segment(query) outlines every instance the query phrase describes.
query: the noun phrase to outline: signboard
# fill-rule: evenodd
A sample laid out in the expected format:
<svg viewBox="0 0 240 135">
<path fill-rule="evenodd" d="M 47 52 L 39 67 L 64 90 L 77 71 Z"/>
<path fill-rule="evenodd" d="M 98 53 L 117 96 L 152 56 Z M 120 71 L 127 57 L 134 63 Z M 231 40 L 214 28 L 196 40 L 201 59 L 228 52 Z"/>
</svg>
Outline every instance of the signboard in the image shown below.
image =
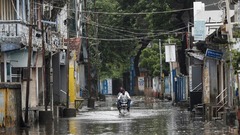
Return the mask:
<svg viewBox="0 0 240 135">
<path fill-rule="evenodd" d="M 205 4 L 203 2 L 197 1 L 198 2 L 193 2 L 193 7 L 194 21 L 201 20 L 203 19 L 203 16 L 201 16 L 201 12 L 202 14 L 205 10 Z"/>
<path fill-rule="evenodd" d="M 144 91 L 145 84 L 144 79 L 144 77 L 138 77 L 138 85 L 139 91 Z"/>
<path fill-rule="evenodd" d="M 194 40 L 197 41 L 204 41 L 206 36 L 206 30 L 205 21 L 204 21 L 196 20 L 198 21 L 194 21 L 194 33 L 193 37 L 194 35 Z"/>
<path fill-rule="evenodd" d="M 195 41 L 204 41 L 206 36 L 205 18 L 205 16 L 203 15 L 205 11 L 205 4 L 203 2 L 197 1 L 199 2 L 194 2 L 193 5 L 193 11 L 194 17 L 193 15 L 194 21 L 194 25 L 192 33 Z"/>
<path fill-rule="evenodd" d="M 165 61 L 168 62 L 175 62 L 176 60 L 176 56 L 175 45 L 166 45 L 165 48 Z"/>
<path fill-rule="evenodd" d="M 223 54 L 224 53 L 219 51 L 208 49 L 207 50 L 205 56 L 208 57 L 218 59 L 220 59 L 218 60 L 222 59 Z"/>
</svg>

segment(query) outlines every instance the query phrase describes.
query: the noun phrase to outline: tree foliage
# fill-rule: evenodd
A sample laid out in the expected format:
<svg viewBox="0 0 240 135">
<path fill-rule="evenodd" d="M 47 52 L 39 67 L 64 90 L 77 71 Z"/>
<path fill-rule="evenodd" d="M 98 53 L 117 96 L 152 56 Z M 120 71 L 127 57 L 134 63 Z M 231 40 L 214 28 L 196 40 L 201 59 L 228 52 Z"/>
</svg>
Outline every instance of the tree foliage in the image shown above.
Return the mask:
<svg viewBox="0 0 240 135">
<path fill-rule="evenodd" d="M 232 50 L 231 54 L 232 52 L 232 63 L 234 70 L 235 75 L 239 69 L 240 71 L 240 52 L 236 50 Z"/>
<path fill-rule="evenodd" d="M 100 68 L 101 76 L 114 77 L 120 77 L 124 71 L 128 71 L 131 57 L 135 57 L 134 63 L 134 67 L 137 75 L 139 75 L 139 64 L 140 56 L 142 52 L 148 45 L 151 41 L 159 38 L 166 39 L 169 34 L 172 34 L 168 32 L 183 26 L 183 22 L 180 19 L 183 12 L 166 12 L 178 8 L 182 7 L 187 8 L 188 4 L 192 2 L 192 0 L 187 0 L 187 3 L 183 1 L 179 0 L 102 0 L 100 1 L 93 1 L 88 4 L 89 5 L 88 9 L 96 12 L 92 13 L 90 12 L 87 16 L 84 21 L 89 25 L 90 29 L 89 36 L 96 37 L 100 40 L 89 40 L 90 44 L 99 44 L 98 49 L 101 54 L 98 61 L 101 61 Z M 154 68 L 159 67 L 159 65 L 152 64 L 156 66 L 148 67 L 154 76 L 160 72 Z M 113 41 L 109 39 L 123 39 Z M 149 62 L 156 58 L 151 58 Z M 174 7 L 174 5 L 178 5 L 178 7 Z M 113 12 L 117 14 L 109 14 Z M 131 14 L 123 14 L 125 13 L 133 13 Z M 96 11 L 100 11 L 97 14 Z M 146 66 L 148 64 L 142 64 Z M 134 40 L 127 40 L 132 39 Z"/>
<path fill-rule="evenodd" d="M 98 49 L 100 53 L 100 55 L 99 60 L 95 60 L 97 61 L 101 61 L 100 67 L 100 74 L 102 78 L 110 77 L 115 78 L 121 77 L 123 72 L 128 71 L 130 64 L 130 60 L 131 56 L 134 56 L 137 42 L 133 40 L 133 41 L 121 41 L 103 40 L 100 39 L 120 39 L 133 38 L 134 36 L 130 35 L 131 31 L 129 31 L 125 28 L 120 26 L 123 26 L 121 21 L 122 17 L 118 15 L 100 14 L 94 14 L 90 15 L 92 19 L 87 23 L 90 27 L 90 36 L 94 37 L 94 34 L 98 28 L 98 33 L 96 36 L 101 40 L 95 41 L 97 40 L 91 40 L 90 43 L 93 44 L 98 44 Z M 96 6 L 95 11 L 103 11 L 107 10 L 109 12 L 118 12 L 119 2 L 118 4 L 116 0 L 106 0 L 102 1 L 96 1 L 95 6 Z M 94 57 L 91 58 L 94 59 Z"/>
<path fill-rule="evenodd" d="M 149 75 L 155 77 L 160 75 L 160 70 L 161 66 L 160 65 L 160 54 L 159 45 L 157 44 L 153 44 L 153 45 L 148 47 L 142 51 L 142 53 L 140 57 L 140 68 L 143 68 L 148 70 L 149 71 Z M 164 48 L 162 45 L 162 70 L 165 75 L 167 75 L 169 70 L 169 64 L 165 62 Z"/>
</svg>

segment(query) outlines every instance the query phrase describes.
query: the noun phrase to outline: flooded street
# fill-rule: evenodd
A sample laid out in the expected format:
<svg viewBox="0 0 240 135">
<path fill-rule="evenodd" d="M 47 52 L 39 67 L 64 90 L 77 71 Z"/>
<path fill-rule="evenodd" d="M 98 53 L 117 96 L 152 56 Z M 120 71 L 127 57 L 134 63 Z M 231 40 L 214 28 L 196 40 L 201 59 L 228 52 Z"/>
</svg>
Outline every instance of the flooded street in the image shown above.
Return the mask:
<svg viewBox="0 0 240 135">
<path fill-rule="evenodd" d="M 107 101 L 103 102 L 96 102 L 96 108 L 91 110 L 84 106 L 79 111 L 77 117 L 73 118 L 58 118 L 52 123 L 44 125 L 36 124 L 27 130 L 18 131 L 18 134 L 23 135 L 90 135 L 121 135 L 125 134 L 132 135 L 215 135 L 230 134 L 228 128 L 221 126 L 221 124 L 217 122 L 203 122 L 201 118 L 192 118 L 189 111 L 186 109 L 182 109 L 178 107 L 173 107 L 170 102 L 164 102 L 159 100 L 151 101 L 146 102 L 146 99 L 142 97 L 134 97 L 132 107 L 129 114 L 125 116 L 120 116 L 115 106 L 115 99 L 112 97 L 107 97 Z"/>
</svg>

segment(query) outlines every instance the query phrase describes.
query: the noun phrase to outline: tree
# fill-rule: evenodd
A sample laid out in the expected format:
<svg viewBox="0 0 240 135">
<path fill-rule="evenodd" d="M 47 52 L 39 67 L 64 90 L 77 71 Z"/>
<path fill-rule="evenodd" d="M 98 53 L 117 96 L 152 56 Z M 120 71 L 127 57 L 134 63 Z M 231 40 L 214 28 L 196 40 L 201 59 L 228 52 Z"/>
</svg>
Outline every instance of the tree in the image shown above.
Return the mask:
<svg viewBox="0 0 240 135">
<path fill-rule="evenodd" d="M 232 58 L 233 56 L 232 61 L 232 63 L 234 70 L 235 75 L 239 69 L 240 71 L 239 63 L 240 65 L 240 52 L 236 50 L 232 50 Z"/>
<path fill-rule="evenodd" d="M 137 13 L 139 13 L 144 12 L 148 14 L 143 14 L 127 16 L 123 16 L 122 22 L 123 20 L 124 24 L 128 24 L 124 27 L 129 27 L 131 30 L 132 28 L 135 33 L 141 33 L 134 36 L 136 36 L 140 38 L 138 42 L 140 47 L 139 48 L 135 56 L 134 63 L 135 72 L 136 76 L 139 76 L 139 66 L 138 68 L 139 63 L 139 59 L 142 52 L 147 46 L 150 42 L 151 40 L 155 39 L 162 38 L 161 34 L 158 34 L 162 31 L 158 31 L 164 28 L 168 28 L 165 26 L 171 26 L 169 20 L 170 20 L 169 16 L 171 16 L 171 13 L 167 14 L 154 14 L 153 12 L 169 11 L 171 9 L 166 1 L 155 1 L 137 0 L 130 1 L 126 0 L 120 1 L 118 1 L 120 5 L 120 7 L 124 12 Z"/>
<path fill-rule="evenodd" d="M 141 55 L 140 56 L 140 68 L 144 68 L 148 70 L 149 71 L 149 75 L 153 77 L 161 75 L 160 74 L 160 57 L 159 48 L 158 44 L 154 44 L 150 47 L 148 47 L 143 50 Z M 167 75 L 169 74 L 169 64 L 165 62 L 164 48 L 162 45 L 162 51 L 163 49 L 162 56 L 162 64 L 163 62 L 162 68 L 164 74 Z"/>
<path fill-rule="evenodd" d="M 94 39 L 94 33 L 97 26 L 98 28 L 98 34 L 97 36 L 99 40 L 91 40 L 90 38 L 90 44 L 98 44 L 98 50 L 100 54 L 99 58 L 98 60 L 93 57 L 91 58 L 93 62 L 97 62 L 101 61 L 102 64 L 99 65 L 101 78 L 111 77 L 112 78 L 117 78 L 121 77 L 123 72 L 127 71 L 129 68 L 130 57 L 134 55 L 135 51 L 134 52 L 136 43 L 137 45 L 136 41 L 119 41 L 121 40 L 116 41 L 110 40 L 113 39 L 119 39 L 132 38 L 135 36 L 131 36 L 131 32 L 122 27 L 118 27 L 122 25 L 120 20 L 121 20 L 121 16 L 117 15 L 101 14 L 90 14 L 88 18 L 89 31 L 90 31 L 89 37 L 93 37 Z M 109 11 L 107 12 L 117 12 L 117 10 L 119 6 L 116 0 L 105 0 L 103 1 L 96 1 L 94 10 L 102 11 L 107 10 Z M 94 21 L 94 17 L 98 17 L 98 22 Z M 91 56 L 93 56 L 95 52 L 91 52 Z M 97 63 L 93 63 L 94 66 Z"/>
<path fill-rule="evenodd" d="M 95 12 L 91 15 L 93 16 L 97 14 L 98 18 L 98 23 L 91 21 L 88 23 L 94 27 L 98 27 L 99 50 L 101 53 L 100 59 L 103 64 L 101 66 L 101 74 L 105 76 L 120 76 L 122 72 L 129 69 L 130 57 L 133 56 L 135 57 L 134 62 L 134 67 L 136 72 L 136 76 L 140 75 L 139 74 L 139 62 L 142 51 L 146 48 L 151 41 L 155 39 L 166 39 L 169 34 L 176 34 L 173 32 L 168 32 L 173 30 L 186 25 L 183 21 L 182 18 L 184 11 L 178 12 L 167 12 L 174 9 L 183 8 L 189 8 L 192 4 L 192 0 L 183 1 L 179 0 L 113 0 L 105 0 L 101 1 L 96 1 L 95 5 L 95 9 L 101 12 Z M 113 41 L 109 39 L 123 39 Z M 175 8 L 174 4 L 177 5 L 179 6 Z M 187 28 L 181 30 L 185 31 Z"/>
</svg>

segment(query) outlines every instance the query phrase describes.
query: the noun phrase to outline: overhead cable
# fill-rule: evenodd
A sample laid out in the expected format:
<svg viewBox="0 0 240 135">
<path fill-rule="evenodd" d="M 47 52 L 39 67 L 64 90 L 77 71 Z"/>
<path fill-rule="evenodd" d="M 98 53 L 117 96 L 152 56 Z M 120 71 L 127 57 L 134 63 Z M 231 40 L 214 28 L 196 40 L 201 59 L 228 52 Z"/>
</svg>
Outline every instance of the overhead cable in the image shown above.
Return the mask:
<svg viewBox="0 0 240 135">
<path fill-rule="evenodd" d="M 86 19 L 82 20 L 85 24 L 86 23 L 96 26 L 99 26 L 100 28 L 109 29 L 110 31 L 114 31 L 115 29 L 115 32 L 121 33 L 118 31 L 124 32 L 126 33 L 122 33 L 120 34 L 125 34 L 125 36 L 127 32 L 128 33 L 135 35 L 146 35 L 150 33 L 155 33 L 164 32 L 168 32 L 168 30 L 153 30 L 157 32 L 152 32 L 138 33 L 131 31 L 127 30 L 123 28 L 122 29 L 114 27 L 107 25 L 109 26 L 100 25 L 100 24 L 93 21 L 89 21 L 91 22 L 84 20 Z M 192 25 L 191 23 L 190 25 Z"/>
<path fill-rule="evenodd" d="M 183 34 L 181 33 L 186 33 L 184 32 L 176 32 L 183 29 L 185 29 L 188 27 L 184 27 L 182 28 L 181 28 L 167 32 L 154 34 L 150 36 L 137 37 L 131 38 L 123 38 L 121 39 L 117 38 L 113 39 L 112 37 L 112 39 L 108 38 L 96 38 L 83 36 L 79 36 L 83 39 L 97 40 L 104 41 L 126 41 L 135 40 L 139 40 L 143 39 L 152 38 L 162 35 L 166 35 L 179 33 Z"/>
<path fill-rule="evenodd" d="M 193 10 L 193 8 L 180 9 L 174 10 L 165 11 L 151 12 L 141 12 L 137 13 L 133 12 L 127 12 L 129 13 L 125 12 L 126 13 L 118 12 L 107 12 L 93 11 L 89 11 L 85 10 L 81 11 L 74 9 L 62 9 L 64 7 L 53 6 L 51 6 L 55 8 L 59 8 L 61 9 L 65 11 L 71 10 L 72 11 L 79 11 L 79 13 L 88 13 L 99 14 L 114 15 L 140 15 L 155 14 L 162 14 L 171 13 L 180 12 L 184 11 Z M 219 2 L 214 2 L 216 3 L 209 4 L 204 7 L 216 6 L 218 3 Z M 36 4 L 42 5 L 44 4 L 38 3 Z"/>
</svg>

